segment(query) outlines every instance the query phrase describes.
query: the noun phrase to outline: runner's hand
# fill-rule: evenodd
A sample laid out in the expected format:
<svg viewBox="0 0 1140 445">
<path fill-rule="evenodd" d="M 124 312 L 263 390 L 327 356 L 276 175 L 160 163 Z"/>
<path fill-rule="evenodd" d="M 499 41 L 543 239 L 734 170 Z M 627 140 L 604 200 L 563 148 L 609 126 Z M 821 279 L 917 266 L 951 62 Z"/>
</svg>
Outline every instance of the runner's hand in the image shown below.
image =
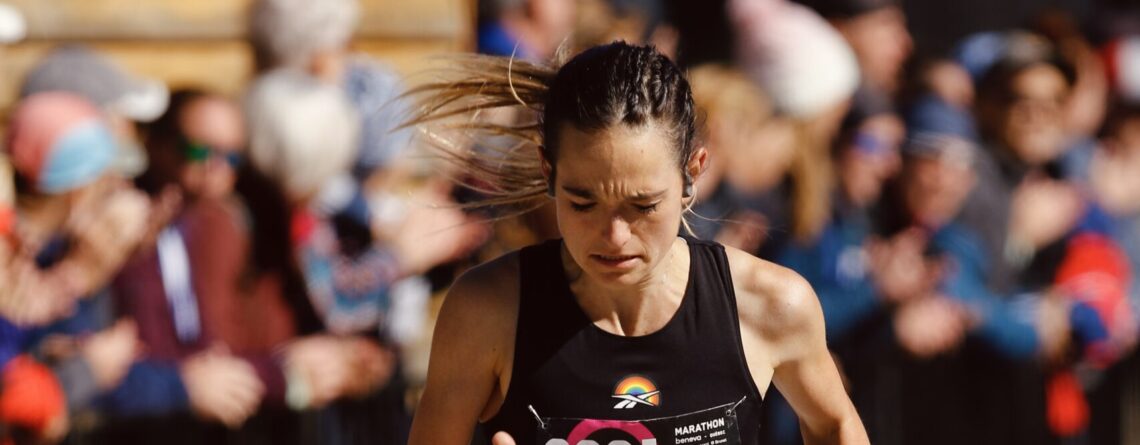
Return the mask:
<svg viewBox="0 0 1140 445">
<path fill-rule="evenodd" d="M 516 444 L 512 437 L 506 432 L 500 431 L 493 436 L 492 441 L 492 445 L 516 445 Z"/>
</svg>

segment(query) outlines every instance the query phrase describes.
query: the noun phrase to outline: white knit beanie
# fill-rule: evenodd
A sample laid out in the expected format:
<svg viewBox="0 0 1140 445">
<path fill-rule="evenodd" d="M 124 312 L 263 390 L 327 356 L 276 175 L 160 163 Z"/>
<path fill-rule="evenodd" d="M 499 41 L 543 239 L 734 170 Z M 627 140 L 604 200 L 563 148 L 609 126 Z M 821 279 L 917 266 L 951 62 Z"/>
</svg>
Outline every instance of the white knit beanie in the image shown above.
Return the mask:
<svg viewBox="0 0 1140 445">
<path fill-rule="evenodd" d="M 22 40 L 26 37 L 27 31 L 27 25 L 23 16 L 19 10 L 7 4 L 0 3 L 0 44 L 14 43 Z"/>
<path fill-rule="evenodd" d="M 254 167 L 279 184 L 290 199 L 298 200 L 313 197 L 331 180 L 349 169 L 355 157 L 360 129 L 360 119 L 344 92 L 336 86 L 321 82 L 303 72 L 289 69 L 279 69 L 261 76 L 254 81 L 246 98 L 246 113 L 250 128 L 250 159 Z"/>
<path fill-rule="evenodd" d="M 270 67 L 281 67 L 306 68 L 316 53 L 345 47 L 351 38 L 359 20 L 360 10 L 357 0 L 255 0 L 251 6 L 249 28 L 251 42 L 259 53 L 269 58 Z"/>
<path fill-rule="evenodd" d="M 795 117 L 808 118 L 816 116 L 850 98 L 859 84 L 859 69 L 857 59 L 848 44 L 836 30 L 816 13 L 801 5 L 782 0 L 729 0 L 729 16 L 737 31 L 737 57 L 743 70 L 751 76 L 771 97 L 778 111 Z"/>
</svg>

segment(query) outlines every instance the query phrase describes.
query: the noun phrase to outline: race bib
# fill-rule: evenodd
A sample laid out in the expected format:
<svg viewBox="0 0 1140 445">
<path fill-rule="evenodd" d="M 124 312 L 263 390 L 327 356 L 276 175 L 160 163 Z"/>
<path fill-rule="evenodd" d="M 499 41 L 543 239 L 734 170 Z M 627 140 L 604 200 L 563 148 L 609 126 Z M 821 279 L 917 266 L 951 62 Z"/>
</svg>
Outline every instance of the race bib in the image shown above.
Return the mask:
<svg viewBox="0 0 1140 445">
<path fill-rule="evenodd" d="M 540 418 L 536 444 L 543 445 L 740 445 L 740 438 L 735 408 L 738 404 L 727 404 L 712 408 L 677 416 L 634 421 L 588 419 Z"/>
</svg>

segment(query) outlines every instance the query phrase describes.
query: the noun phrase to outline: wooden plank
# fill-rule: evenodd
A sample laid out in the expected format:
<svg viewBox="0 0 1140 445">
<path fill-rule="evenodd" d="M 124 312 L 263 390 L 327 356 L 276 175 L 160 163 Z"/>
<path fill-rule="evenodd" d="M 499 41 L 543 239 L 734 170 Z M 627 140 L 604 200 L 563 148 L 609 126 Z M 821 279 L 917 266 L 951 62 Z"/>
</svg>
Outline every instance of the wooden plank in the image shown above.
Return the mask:
<svg viewBox="0 0 1140 445">
<path fill-rule="evenodd" d="M 191 41 L 102 41 L 91 44 L 94 49 L 112 58 L 132 73 L 165 81 L 173 88 L 189 86 L 202 87 L 232 95 L 239 94 L 247 83 L 251 75 L 252 63 L 247 44 L 239 39 L 213 42 Z M 459 44 L 450 39 L 422 40 L 380 39 L 354 41 L 353 48 L 360 52 L 377 58 L 389 64 L 402 74 L 407 75 L 418 71 L 425 67 L 431 55 L 462 50 Z M 17 97 L 19 85 L 26 74 L 40 58 L 55 46 L 50 42 L 32 41 L 8 47 L 0 53 L 0 96 L 0 108 L 7 109 Z"/>
<path fill-rule="evenodd" d="M 4 0 L 24 13 L 29 26 L 29 37 L 33 39 L 230 39 L 243 38 L 246 27 L 246 15 L 252 0 Z M 361 0 L 361 18 L 357 33 L 360 38 L 459 38 L 471 32 L 474 20 L 474 0 Z"/>
</svg>

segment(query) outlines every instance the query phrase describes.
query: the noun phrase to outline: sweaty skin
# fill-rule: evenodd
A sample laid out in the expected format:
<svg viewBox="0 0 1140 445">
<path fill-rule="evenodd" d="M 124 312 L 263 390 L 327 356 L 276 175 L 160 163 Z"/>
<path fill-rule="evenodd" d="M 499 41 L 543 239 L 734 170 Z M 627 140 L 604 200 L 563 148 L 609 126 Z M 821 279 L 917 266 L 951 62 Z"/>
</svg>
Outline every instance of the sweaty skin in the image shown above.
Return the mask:
<svg viewBox="0 0 1140 445">
<path fill-rule="evenodd" d="M 564 237 L 563 258 L 571 288 L 584 312 L 599 328 L 617 335 L 642 336 L 662 328 L 679 308 L 688 275 L 688 244 L 676 236 L 687 199 L 681 196 L 682 178 L 665 132 L 651 125 L 636 128 L 618 127 L 587 134 L 567 125 L 562 132 L 560 147 L 573 147 L 573 154 L 563 154 L 555 166 L 556 204 L 559 227 Z M 837 369 L 826 347 L 822 310 L 809 284 L 794 272 L 732 248 L 726 248 L 737 299 L 745 357 L 753 380 L 763 393 L 774 383 L 799 415 L 806 444 L 867 444 L 868 440 L 861 422 L 842 385 Z M 511 379 L 519 301 L 519 268 L 517 251 L 466 272 L 450 290 L 439 315 L 432 347 L 426 387 L 412 426 L 410 445 L 466 445 L 477 422 L 493 418 L 503 404 Z M 702 148 L 692 155 L 685 166 L 694 178 L 702 171 L 708 155 Z M 495 436 L 495 445 L 514 443 L 505 433 Z"/>
</svg>

